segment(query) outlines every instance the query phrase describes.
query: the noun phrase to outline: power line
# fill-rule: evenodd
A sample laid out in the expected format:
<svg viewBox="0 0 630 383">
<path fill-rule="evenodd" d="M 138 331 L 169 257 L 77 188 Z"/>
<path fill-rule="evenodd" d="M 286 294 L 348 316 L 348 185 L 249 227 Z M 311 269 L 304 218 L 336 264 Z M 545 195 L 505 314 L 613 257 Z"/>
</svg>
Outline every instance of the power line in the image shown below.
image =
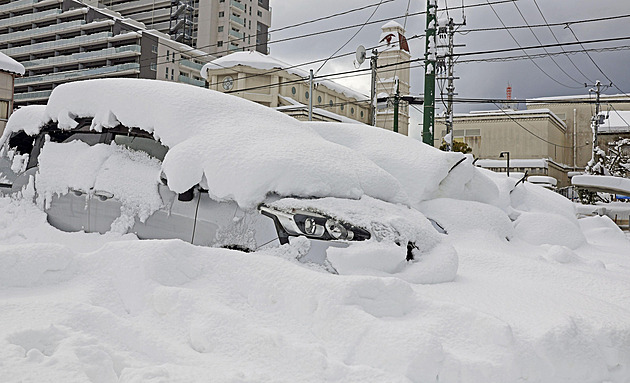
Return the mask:
<svg viewBox="0 0 630 383">
<path fill-rule="evenodd" d="M 547 25 L 548 29 L 554 38 L 557 43 L 560 43 L 559 39 L 558 39 L 553 30 L 549 24 L 537 2 L 537 0 L 533 0 L 534 3 L 545 24 Z M 575 68 L 587 81 L 588 82 L 592 82 L 578 67 L 568 54 L 566 56 L 567 58 Z M 564 49 L 561 45 L 561 49 L 564 53 Z M 626 16 L 630 16 L 630 15 L 626 15 Z"/>
<path fill-rule="evenodd" d="M 463 60 L 457 62 L 460 63 L 488 62 L 499 62 L 514 61 L 532 58 L 543 58 L 548 56 L 567 55 L 574 55 L 582 53 L 591 52 L 596 52 L 600 53 L 610 51 L 615 51 L 626 50 L 630 49 L 630 45 L 623 45 L 621 46 L 617 46 L 601 48 L 591 48 L 576 50 L 559 52 L 555 52 L 525 55 L 500 57 L 492 58 L 477 59 Z"/>
<path fill-rule="evenodd" d="M 630 18 L 630 14 L 626 14 L 622 15 L 618 15 L 587 19 L 576 20 L 564 22 L 552 23 L 538 24 L 524 25 L 520 25 L 501 27 L 494 27 L 478 28 L 462 30 L 457 33 L 463 34 L 467 34 L 471 32 L 482 32 L 495 31 L 509 29 L 521 29 L 532 28 L 553 27 L 560 26 L 564 27 L 567 25 L 587 23 L 595 22 L 616 20 L 617 19 Z"/>
<path fill-rule="evenodd" d="M 542 45 L 542 43 L 534 31 L 530 26 L 524 15 L 521 10 L 518 6 L 516 2 L 514 3 L 513 3 L 521 17 L 534 37 L 538 43 Z M 552 61 L 565 75 L 578 84 L 582 84 L 581 82 L 577 80 L 564 70 L 557 62 L 553 57 L 554 56 L 548 56 Z M 543 48 L 546 53 L 549 53 L 546 48 Z"/>
<path fill-rule="evenodd" d="M 328 58 L 327 58 L 317 70 L 316 72 L 317 74 L 330 59 L 331 57 L 335 55 L 355 38 L 363 29 L 372 18 L 375 14 L 380 6 L 382 4 L 383 0 L 381 0 L 372 13 L 368 18 L 366 21 L 351 37 Z"/>
<path fill-rule="evenodd" d="M 504 28 L 513 40 L 522 51 L 527 55 L 528 53 L 523 49 L 518 41 L 512 33 L 507 27 L 497 12 L 494 8 L 489 2 L 489 0 L 486 0 L 490 6 L 493 12 Z M 573 87 L 565 84 L 557 80 L 550 75 L 532 59 L 529 59 L 543 74 L 556 83 L 565 87 L 572 88 L 576 88 L 578 87 Z"/>
</svg>

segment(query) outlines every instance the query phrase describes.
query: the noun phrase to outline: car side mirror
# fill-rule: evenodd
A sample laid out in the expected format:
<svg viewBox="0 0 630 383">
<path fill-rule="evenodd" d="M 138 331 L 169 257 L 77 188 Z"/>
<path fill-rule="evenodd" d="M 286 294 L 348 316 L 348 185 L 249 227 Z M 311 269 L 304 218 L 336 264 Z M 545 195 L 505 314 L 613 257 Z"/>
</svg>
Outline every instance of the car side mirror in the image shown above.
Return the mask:
<svg viewBox="0 0 630 383">
<path fill-rule="evenodd" d="M 194 187 L 191 188 L 185 192 L 181 193 L 178 194 L 178 201 L 187 202 L 191 201 L 194 197 Z"/>
</svg>

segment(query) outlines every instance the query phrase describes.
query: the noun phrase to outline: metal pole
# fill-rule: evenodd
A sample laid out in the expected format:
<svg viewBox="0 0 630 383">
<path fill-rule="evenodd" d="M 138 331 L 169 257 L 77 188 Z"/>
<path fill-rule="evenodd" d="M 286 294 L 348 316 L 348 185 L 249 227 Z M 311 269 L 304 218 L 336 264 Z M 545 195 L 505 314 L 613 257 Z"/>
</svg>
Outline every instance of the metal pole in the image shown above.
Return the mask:
<svg viewBox="0 0 630 383">
<path fill-rule="evenodd" d="M 454 42 L 454 26 L 453 19 L 449 20 L 448 30 L 449 42 L 447 64 L 447 79 L 448 83 L 447 88 L 447 95 L 448 99 L 447 103 L 446 118 L 447 135 L 449 139 L 447 143 L 448 151 L 453 151 L 453 141 L 454 137 L 453 126 L 453 111 L 454 81 L 454 64 L 453 60 Z"/>
<path fill-rule="evenodd" d="M 510 154 L 511 153 L 507 152 L 507 176 L 509 179 L 510 175 Z"/>
<path fill-rule="evenodd" d="M 425 72 L 424 95 L 424 104 L 423 129 L 422 138 L 424 143 L 433 146 L 434 144 L 434 127 L 435 95 L 435 72 L 436 56 L 437 52 L 435 34 L 436 36 L 436 24 L 437 0 L 427 0 L 426 34 L 425 57 Z"/>
<path fill-rule="evenodd" d="M 308 119 L 310 121 L 312 121 L 313 98 L 313 71 L 311 68 L 310 72 L 309 81 L 309 100 Z"/>
<path fill-rule="evenodd" d="M 372 49 L 372 55 L 370 59 L 371 73 L 372 77 L 371 78 L 371 95 L 370 116 L 370 125 L 375 126 L 376 124 L 376 91 L 377 69 L 377 57 L 378 53 L 377 49 Z"/>
<path fill-rule="evenodd" d="M 400 101 L 399 84 L 399 80 L 397 77 L 395 81 L 396 88 L 396 92 L 394 98 L 394 119 L 393 130 L 394 132 L 398 132 L 398 121 L 399 105 Z"/>
</svg>

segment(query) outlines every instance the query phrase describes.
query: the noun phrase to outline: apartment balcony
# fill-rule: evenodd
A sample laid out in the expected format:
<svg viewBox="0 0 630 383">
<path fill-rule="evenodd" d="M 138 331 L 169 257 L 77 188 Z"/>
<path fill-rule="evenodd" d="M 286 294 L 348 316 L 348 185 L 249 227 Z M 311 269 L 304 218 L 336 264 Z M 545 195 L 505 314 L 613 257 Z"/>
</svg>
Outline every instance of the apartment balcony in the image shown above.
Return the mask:
<svg viewBox="0 0 630 383">
<path fill-rule="evenodd" d="M 50 83 L 62 83 L 80 79 L 103 77 L 106 77 L 111 75 L 120 76 L 137 73 L 140 72 L 140 63 L 125 63 L 125 64 L 78 70 L 65 72 L 18 78 L 15 79 L 15 88 L 27 85 L 40 85 Z"/>
<path fill-rule="evenodd" d="M 241 51 L 242 49 L 238 46 L 230 42 L 228 48 L 230 52 L 232 52 Z"/>
<path fill-rule="evenodd" d="M 156 21 L 170 20 L 170 8 L 159 9 L 151 10 L 144 12 L 133 14 L 133 19 L 144 23 L 149 25 L 153 19 L 154 23 Z"/>
<path fill-rule="evenodd" d="M 238 32 L 231 29 L 229 31 L 229 36 L 233 37 L 240 40 L 244 38 L 244 33 Z"/>
<path fill-rule="evenodd" d="M 179 61 L 179 65 L 184 67 L 192 69 L 198 72 L 202 70 L 203 64 L 199 64 L 189 60 L 187 60 L 183 59 Z"/>
<path fill-rule="evenodd" d="M 86 24 L 86 21 L 82 20 L 76 20 L 74 21 L 66 22 L 45 27 L 32 29 L 0 35 L 0 43 L 15 42 L 54 35 L 60 32 L 69 32 L 79 30 L 82 25 Z"/>
<path fill-rule="evenodd" d="M 16 93 L 14 96 L 14 102 L 21 103 L 39 101 L 47 100 L 50 96 L 52 90 L 46 90 L 44 91 L 39 91 L 20 93 Z"/>
<path fill-rule="evenodd" d="M 154 9 L 166 8 L 170 9 L 171 4 L 171 0 L 157 0 L 153 1 L 149 0 L 139 0 L 137 1 L 131 1 L 113 5 L 107 8 L 120 13 L 125 16 L 134 14 L 134 13 L 153 10 Z"/>
<path fill-rule="evenodd" d="M 55 18 L 62 13 L 62 9 L 53 9 L 46 11 L 12 17 L 5 19 L 0 20 L 0 28 L 11 27 L 15 27 L 29 24 L 48 19 L 52 19 Z"/>
<path fill-rule="evenodd" d="M 108 42 L 106 41 L 114 35 L 110 32 L 102 32 L 89 35 L 81 36 L 69 39 L 65 39 L 48 42 L 39 43 L 35 44 L 1 50 L 3 53 L 9 56 L 18 56 L 28 54 L 41 53 L 74 47 L 79 47 L 83 45 L 96 43 L 99 42 Z"/>
<path fill-rule="evenodd" d="M 185 76 L 179 75 L 178 80 L 178 82 L 183 83 L 184 83 L 200 87 L 205 87 L 205 81 L 203 80 L 197 80 L 193 78 Z"/>
<path fill-rule="evenodd" d="M 244 27 L 244 19 L 240 17 L 236 16 L 232 14 L 230 14 L 230 21 L 234 22 L 239 25 L 239 26 Z"/>
<path fill-rule="evenodd" d="M 134 55 L 139 56 L 141 53 L 141 49 L 140 45 L 130 45 L 116 48 L 109 48 L 92 52 L 83 52 L 70 55 L 52 57 L 44 59 L 22 62 L 23 66 L 28 70 L 32 70 L 41 69 L 49 67 L 59 66 L 74 63 L 83 63 L 100 60 L 134 56 Z"/>
<path fill-rule="evenodd" d="M 243 3 L 233 0 L 230 0 L 230 5 L 235 8 L 241 11 L 241 12 L 245 12 L 245 8 Z"/>
<path fill-rule="evenodd" d="M 18 1 L 14 1 L 7 4 L 0 5 L 0 14 L 1 14 L 18 11 L 31 8 L 33 4 L 37 4 L 38 0 L 20 0 Z"/>
</svg>

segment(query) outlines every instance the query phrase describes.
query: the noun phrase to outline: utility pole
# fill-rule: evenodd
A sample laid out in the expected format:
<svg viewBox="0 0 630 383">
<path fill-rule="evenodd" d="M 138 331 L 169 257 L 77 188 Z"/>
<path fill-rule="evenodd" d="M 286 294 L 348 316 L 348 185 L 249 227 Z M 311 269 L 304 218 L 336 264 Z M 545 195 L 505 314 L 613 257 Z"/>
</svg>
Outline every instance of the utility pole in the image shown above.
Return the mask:
<svg viewBox="0 0 630 383">
<path fill-rule="evenodd" d="M 445 75 L 439 76 L 438 79 L 447 80 L 447 104 L 445 120 L 447 131 L 447 145 L 448 151 L 453 151 L 453 141 L 454 137 L 453 126 L 454 117 L 453 98 L 456 94 L 455 91 L 454 81 L 460 77 L 454 77 L 454 49 L 456 46 L 454 42 L 455 27 L 465 25 L 465 18 L 461 24 L 456 24 L 451 17 L 446 25 L 438 25 L 438 34 L 440 38 L 448 38 L 446 45 L 438 45 L 438 48 L 447 48 L 447 52 L 445 56 L 438 57 L 437 67 L 438 71 L 446 71 Z M 465 46 L 461 44 L 456 47 Z"/>
<path fill-rule="evenodd" d="M 312 121 L 313 98 L 313 78 L 314 76 L 312 68 L 310 71 L 309 82 L 309 99 L 308 120 Z"/>
<path fill-rule="evenodd" d="M 592 138 L 593 141 L 592 146 L 592 154 L 591 161 L 589 161 L 587 168 L 587 172 L 592 173 L 598 162 L 597 158 L 599 149 L 598 142 L 598 128 L 601 122 L 599 114 L 600 112 L 600 97 L 601 91 L 606 89 L 610 86 L 603 86 L 598 79 L 594 85 L 593 84 L 594 88 L 589 89 L 589 93 L 593 92 L 596 93 L 596 109 L 595 114 L 592 118 L 592 122 L 591 126 L 593 135 Z M 589 86 L 587 83 L 585 86 Z"/>
<path fill-rule="evenodd" d="M 377 70 L 377 59 L 378 52 L 377 48 L 372 50 L 372 55 L 370 59 L 371 75 L 371 94 L 370 117 L 370 125 L 375 126 L 376 120 L 376 92 Z"/>
<path fill-rule="evenodd" d="M 436 28 L 437 0 L 427 0 L 426 33 L 425 58 L 425 72 L 424 95 L 424 104 L 423 129 L 422 138 L 424 143 L 433 146 L 434 144 L 434 123 L 435 101 L 435 77 L 436 51 L 436 44 L 435 40 Z"/>
<path fill-rule="evenodd" d="M 397 77 L 395 80 L 396 92 L 394 98 L 393 105 L 394 103 L 394 115 L 393 130 L 394 132 L 398 132 L 398 116 L 400 100 L 399 84 L 399 80 Z"/>
</svg>

